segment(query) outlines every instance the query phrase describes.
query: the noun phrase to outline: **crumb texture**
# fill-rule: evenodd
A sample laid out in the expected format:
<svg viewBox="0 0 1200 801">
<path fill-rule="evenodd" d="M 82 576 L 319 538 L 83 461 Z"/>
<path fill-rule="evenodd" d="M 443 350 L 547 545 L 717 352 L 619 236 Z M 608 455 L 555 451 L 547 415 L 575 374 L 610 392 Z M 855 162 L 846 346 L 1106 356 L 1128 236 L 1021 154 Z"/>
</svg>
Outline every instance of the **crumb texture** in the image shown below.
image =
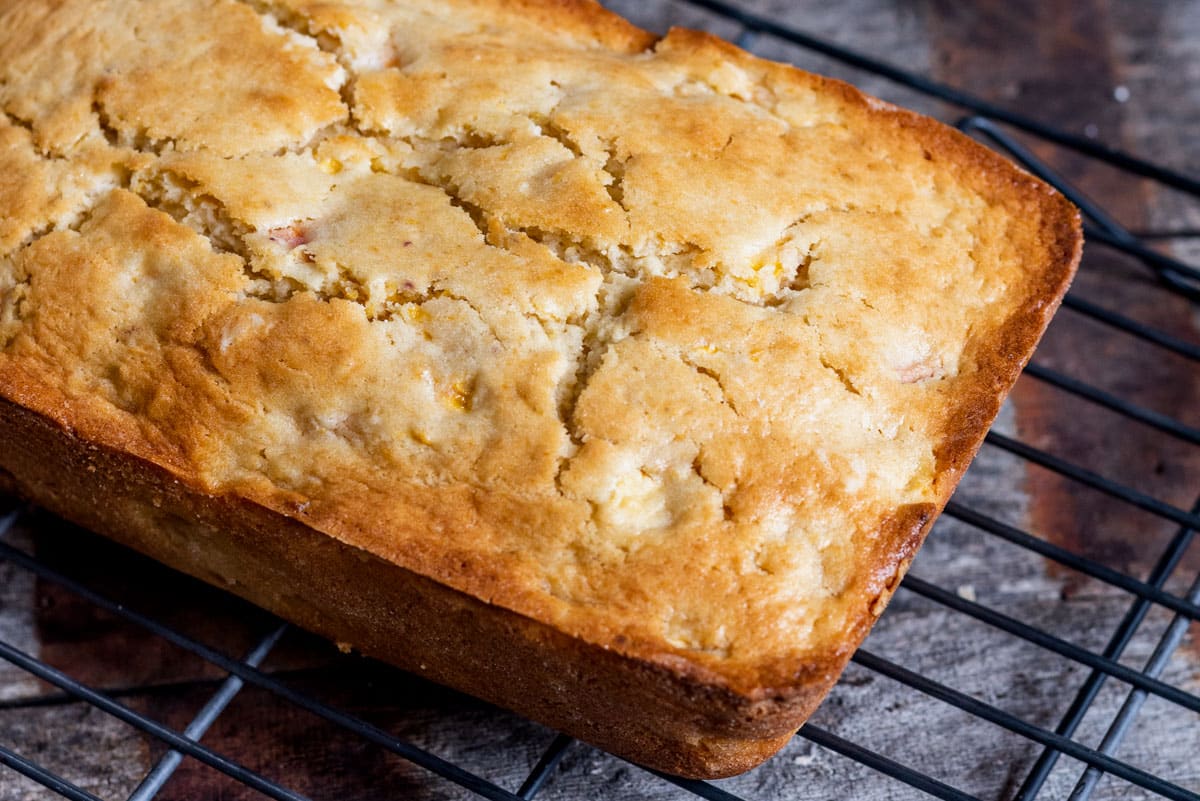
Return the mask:
<svg viewBox="0 0 1200 801">
<path fill-rule="evenodd" d="M 160 464 L 208 492 L 241 494 L 442 582 L 602 644 L 629 643 L 712 667 L 763 664 L 819 653 L 866 614 L 861 589 L 884 522 L 900 508 L 944 501 L 938 455 L 986 350 L 1014 311 L 1029 303 L 1046 245 L 1030 193 L 1007 192 L 894 112 L 872 106 L 848 88 L 745 56 L 699 34 L 677 31 L 659 41 L 584 3 L 490 3 L 479 0 L 252 0 L 0 0 L 0 389 L 89 435 Z"/>
</svg>

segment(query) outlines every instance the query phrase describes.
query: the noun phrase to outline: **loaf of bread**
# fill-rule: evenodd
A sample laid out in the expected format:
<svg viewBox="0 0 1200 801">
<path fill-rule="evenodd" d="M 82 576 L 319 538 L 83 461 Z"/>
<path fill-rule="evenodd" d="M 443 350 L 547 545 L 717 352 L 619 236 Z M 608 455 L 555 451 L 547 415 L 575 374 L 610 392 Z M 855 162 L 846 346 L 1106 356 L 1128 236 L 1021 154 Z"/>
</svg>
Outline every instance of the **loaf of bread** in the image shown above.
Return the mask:
<svg viewBox="0 0 1200 801">
<path fill-rule="evenodd" d="M 706 34 L 679 29 L 655 38 L 585 0 L 0 0 L 0 472 L 4 485 L 48 508 L 358 650 L 517 711 L 637 762 L 683 775 L 712 777 L 745 770 L 779 749 L 823 697 L 880 612 L 979 443 L 1066 289 L 1080 252 L 1077 212 L 1052 190 L 956 132 L 829 80 L 755 58 Z"/>
</svg>

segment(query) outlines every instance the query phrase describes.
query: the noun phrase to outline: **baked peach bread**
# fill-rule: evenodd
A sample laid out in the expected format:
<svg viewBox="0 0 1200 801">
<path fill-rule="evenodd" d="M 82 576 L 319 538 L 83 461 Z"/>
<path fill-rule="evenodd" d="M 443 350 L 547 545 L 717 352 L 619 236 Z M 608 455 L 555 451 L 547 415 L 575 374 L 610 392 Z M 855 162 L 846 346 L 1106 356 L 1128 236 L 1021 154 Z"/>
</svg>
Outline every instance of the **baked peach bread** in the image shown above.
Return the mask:
<svg viewBox="0 0 1200 801">
<path fill-rule="evenodd" d="M 685 775 L 713 777 L 748 769 L 780 747 L 823 697 L 882 609 L 974 452 L 1066 289 L 1081 250 L 1077 212 L 1051 189 L 955 131 L 833 81 L 758 59 L 708 35 L 680 29 L 656 38 L 584 0 L 0 0 L 0 464 L 5 484 L 44 506 L 344 644 L 512 709 L 640 763 Z"/>
</svg>

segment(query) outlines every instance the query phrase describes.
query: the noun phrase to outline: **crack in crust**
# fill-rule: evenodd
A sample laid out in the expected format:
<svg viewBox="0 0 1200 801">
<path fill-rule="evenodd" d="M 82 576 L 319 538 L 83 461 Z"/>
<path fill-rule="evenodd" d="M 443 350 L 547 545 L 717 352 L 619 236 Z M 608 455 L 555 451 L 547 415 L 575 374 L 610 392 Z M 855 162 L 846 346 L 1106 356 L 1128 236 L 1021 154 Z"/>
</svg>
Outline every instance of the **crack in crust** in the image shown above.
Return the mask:
<svg viewBox="0 0 1200 801">
<path fill-rule="evenodd" d="M 122 213 L 87 227 L 96 240 L 61 237 L 86 267 L 98 266 L 90 312 L 111 311 L 112 327 L 99 329 L 67 305 L 80 327 L 44 337 L 69 356 L 45 364 L 111 383 L 110 402 L 180 453 L 180 479 L 280 511 L 327 545 L 336 539 L 489 605 L 638 665 L 615 689 L 642 686 L 655 669 L 672 682 L 666 718 L 727 693 L 738 720 L 773 735 L 799 723 L 862 634 L 898 555 L 911 555 L 930 513 L 945 499 L 1069 276 L 1073 232 L 1062 208 L 1042 211 L 1045 191 L 950 132 L 873 106 L 849 89 L 726 52 L 699 34 L 672 33 L 644 56 L 633 46 L 578 49 L 520 31 L 507 43 L 486 24 L 440 49 L 436 19 L 427 32 L 387 23 L 363 52 L 355 22 L 398 5 L 222 0 L 156 8 L 215 10 L 237 35 L 271 34 L 249 69 L 177 116 L 194 71 L 165 80 L 163 112 L 144 112 L 146 78 L 81 92 L 71 120 L 24 125 L 31 133 L 83 132 L 67 153 L 111 152 L 133 175 L 114 178 L 154 210 L 108 184 L 94 192 Z M 9 343 L 31 296 L 65 270 L 25 275 L 44 250 L 19 263 L 0 255 L 0 343 Z M 217 102 L 244 88 L 263 93 L 263 128 L 238 104 Z M 170 65 L 176 46 L 217 41 L 207 26 L 160 47 Z M 708 724 L 659 750 L 713 743 Z M 261 80 L 261 69 L 288 62 L 306 78 Z M 500 74 L 503 58 L 533 55 L 532 68 Z M 594 6 L 533 0 L 530 7 L 555 12 Z M 960 245 L 982 222 L 1004 231 Z M 236 131 L 192 125 L 198 120 L 235 120 Z M 477 3 L 484 16 L 524 4 Z M 386 48 L 420 51 L 404 66 Z M 170 352 L 137 352 L 136 337 Z M 952 384 L 922 387 L 944 369 Z M 924 146 L 953 169 L 919 158 Z M 98 331 L 103 348 L 73 333 Z M 96 264 L 93 245 L 113 245 Z M 144 238 L 124 233 L 144 221 Z M 1027 219 L 1008 221 L 1018 203 Z"/>
<path fill-rule="evenodd" d="M 572 323 L 583 330 L 581 346 L 575 357 L 573 370 L 565 372 L 557 389 L 558 399 L 558 415 L 572 445 L 571 452 L 560 456 L 554 478 L 554 485 L 562 492 L 562 478 L 575 451 L 584 444 L 584 438 L 576 419 L 576 409 L 594 374 L 599 370 L 608 349 L 613 343 L 620 325 L 630 305 L 632 294 L 629 290 L 613 283 L 611 274 L 599 287 L 595 296 L 593 308 L 580 319 Z M 607 327 L 600 324 L 605 320 L 611 321 Z"/>
<path fill-rule="evenodd" d="M 603 172 L 612 180 L 603 187 L 612 200 L 627 214 L 631 211 L 624 200 L 624 179 L 627 161 L 618 158 L 614 141 L 605 141 L 605 148 L 608 156 L 603 167 Z"/>
<path fill-rule="evenodd" d="M 711 368 L 697 363 L 685 354 L 680 354 L 681 361 L 689 367 L 715 384 L 722 398 L 722 402 L 729 407 L 736 417 L 742 416 L 727 389 L 719 373 Z"/>
<path fill-rule="evenodd" d="M 357 76 L 344 51 L 342 43 L 335 33 L 327 32 L 314 33 L 308 23 L 301 15 L 279 8 L 264 0 L 234 0 L 250 8 L 282 30 L 289 31 L 312 42 L 319 50 L 335 57 L 344 70 L 345 78 L 338 88 L 342 103 L 345 107 L 347 112 L 346 124 L 353 127 L 354 90 Z M 367 135 L 361 131 L 357 131 L 362 135 Z"/>
<path fill-rule="evenodd" d="M 106 184 L 102 183 L 98 189 L 84 194 L 80 203 L 67 213 L 59 215 L 59 219 L 52 219 L 36 226 L 19 242 L 6 252 L 0 253 L 0 259 L 12 260 L 47 236 L 58 231 L 70 231 L 78 233 L 91 218 L 94 212 L 112 192 L 122 189 L 129 189 L 132 174 L 126 170 L 119 170 L 115 173 L 114 180 Z M 52 157 L 44 157 L 48 160 L 58 160 Z"/>
<path fill-rule="evenodd" d="M 691 464 L 692 471 L 701 480 L 703 484 L 716 492 L 721 498 L 722 519 L 728 522 L 734 519 L 734 513 L 729 501 L 729 497 L 734 488 L 723 488 L 718 484 L 714 482 L 704 473 L 702 461 L 703 457 L 703 447 L 701 446 Z"/>
<path fill-rule="evenodd" d="M 858 396 L 862 394 L 858 387 L 853 382 L 848 372 L 834 364 L 824 354 L 820 358 L 820 362 L 823 367 L 833 373 L 848 393 Z"/>
<path fill-rule="evenodd" d="M 235 0 L 258 14 L 268 25 L 306 41 L 337 60 L 343 71 L 338 89 L 346 117 L 323 127 L 303 141 L 276 152 L 306 156 L 316 161 L 319 146 L 344 134 L 411 148 L 416 160 L 377 170 L 405 181 L 437 188 L 471 221 L 488 247 L 515 254 L 508 241 L 514 234 L 524 236 L 561 262 L 587 265 L 603 277 L 586 311 L 561 320 L 538 313 L 525 315 L 543 327 L 552 342 L 554 332 L 546 327 L 558 324 L 574 328 L 577 345 L 569 354 L 555 391 L 557 417 L 570 443 L 559 456 L 553 484 L 562 492 L 562 477 L 585 438 L 576 421 L 576 407 L 614 341 L 622 336 L 623 317 L 638 286 L 653 276 L 681 277 L 694 292 L 717 292 L 740 302 L 782 314 L 793 297 L 809 288 L 808 273 L 818 242 L 804 249 L 796 266 L 774 264 L 775 289 L 755 289 L 757 298 L 724 275 L 722 264 L 700 267 L 706 254 L 700 246 L 687 242 L 661 242 L 638 251 L 623 241 L 606 247 L 566 230 L 516 224 L 503 218 L 503 214 L 467 197 L 454 180 L 437 167 L 436 157 L 442 152 L 495 148 L 514 144 L 509 138 L 467 126 L 456 136 L 437 139 L 395 135 L 366 128 L 355 115 L 356 89 L 360 76 L 341 38 L 330 30 L 314 30 L 314 22 L 269 0 Z M 123 131 L 110 119 L 98 86 L 91 105 L 98 131 L 112 149 L 153 157 L 154 161 L 138 170 L 136 181 L 123 180 L 148 206 L 163 211 L 207 240 L 214 251 L 239 256 L 247 282 L 244 296 L 281 304 L 304 292 L 326 302 L 338 299 L 360 304 L 369 321 L 387 321 L 408 316 L 433 299 L 444 298 L 465 303 L 502 340 L 477 305 L 434 281 L 422 289 L 407 282 L 378 303 L 360 277 L 345 265 L 337 264 L 335 272 L 320 286 L 268 271 L 257 259 L 247 237 L 264 233 L 303 260 L 312 256 L 304 247 L 303 220 L 263 233 L 231 216 L 218 197 L 203 191 L 201 183 L 173 174 L 178 196 L 173 197 L 165 185 L 170 168 L 153 173 L 162 157 L 176 151 L 177 143 L 170 138 L 153 140 L 145 130 Z M 562 101 L 562 93 L 546 112 L 524 114 L 537 136 L 551 140 L 594 169 L 607 196 L 628 221 L 630 213 L 624 184 L 630 156 L 622 156 L 616 138 L 601 138 L 599 158 L 586 155 L 582 143 L 556 118 Z M 769 119 L 789 129 L 792 125 L 763 104 L 772 97 L 761 84 L 750 98 L 707 82 L 695 81 L 671 88 L 676 97 L 714 92 L 760 110 Z M 684 363 L 715 386 L 735 416 L 741 416 L 717 371 L 684 358 Z M 820 364 L 834 373 L 848 393 L 861 394 L 848 373 L 822 356 Z M 793 232 L 810 217 L 805 213 L 785 228 L 773 248 L 781 254 Z M 693 467 L 705 485 L 721 491 L 700 472 L 698 464 Z M 719 151 L 723 153 L 735 144 L 730 133 Z M 726 518 L 730 515 L 727 499 L 721 496 Z M 49 231 L 37 231 L 30 241 Z"/>
<path fill-rule="evenodd" d="M 99 131 L 111 148 L 132 151 L 136 153 L 160 157 L 164 154 L 176 150 L 178 143 L 174 138 L 166 137 L 156 139 L 150 136 L 149 132 L 144 126 L 140 126 L 131 132 L 123 131 L 115 125 L 98 93 L 92 100 L 92 109 Z"/>
<path fill-rule="evenodd" d="M 385 171 L 397 178 L 438 188 L 471 220 L 488 246 L 511 252 L 505 240 L 514 233 L 523 235 L 563 262 L 589 265 L 604 276 L 587 313 L 559 321 L 532 315 L 540 324 L 559 322 L 579 329 L 579 346 L 557 386 L 557 414 L 572 446 L 560 459 L 555 484 L 584 440 L 574 421 L 575 408 L 613 339 L 637 284 L 654 275 L 683 277 L 694 291 L 715 291 L 722 279 L 719 268 L 697 268 L 703 249 L 691 243 L 664 243 L 641 255 L 625 242 L 605 249 L 567 231 L 509 224 L 499 214 L 465 197 L 453 180 L 434 169 L 402 165 Z M 173 175 L 188 202 L 165 191 L 166 170 L 146 181 L 152 167 L 142 169 L 132 188 L 148 205 L 166 213 L 207 239 L 213 251 L 238 255 L 249 283 L 244 295 L 280 304 L 305 291 L 324 301 L 342 299 L 362 304 L 370 320 L 389 320 L 406 307 L 417 307 L 439 296 L 470 303 L 433 284 L 423 291 L 403 286 L 389 297 L 376 312 L 367 308 L 368 289 L 345 265 L 338 265 L 336 277 L 322 286 L 309 286 L 289 276 L 273 277 L 258 266 L 247 240 L 253 228 L 231 217 L 217 196 L 202 192 L 199 182 Z M 316 131 L 307 141 L 283 150 L 314 158 L 319 144 L 342 133 L 388 142 L 404 142 L 420 155 L 450 148 L 483 149 L 512 144 L 501 137 L 468 127 L 451 140 L 390 135 L 365 128 L 355 116 L 355 91 L 359 76 L 341 39 L 329 30 L 314 31 L 312 22 L 300 14 L 266 0 L 238 0 L 276 28 L 306 40 L 338 61 L 345 74 L 339 89 L 346 118 Z M 125 133 L 109 118 L 98 88 L 92 106 L 98 130 L 110 147 L 159 158 L 177 149 L 174 139 L 152 140 L 145 130 Z M 624 180 L 629 157 L 621 158 L 615 139 L 602 140 L 604 161 L 595 165 L 608 198 L 628 217 Z M 811 246 L 794 272 L 776 291 L 753 301 L 738 292 L 721 292 L 747 304 L 773 310 L 807 287 L 807 268 L 813 257 Z M 576 159 L 587 159 L 579 141 L 555 118 L 562 98 L 546 113 L 526 114 L 538 135 L 559 143 Z M 761 97 L 747 98 L 705 82 L 676 85 L 671 91 L 678 96 L 715 93 L 755 107 L 779 123 L 789 124 L 759 102 L 770 93 L 759 86 Z M 685 362 L 702 376 L 715 382 L 730 409 L 739 414 L 715 371 L 689 361 Z M 823 361 L 852 393 L 858 391 L 843 372 Z M 805 220 L 803 216 L 785 230 L 775 249 L 782 247 L 791 229 Z M 296 231 L 278 231 L 285 242 L 295 238 Z M 722 150 L 734 142 L 730 134 Z"/>
<path fill-rule="evenodd" d="M 57 231 L 70 231 L 78 233 L 91 219 L 96 209 L 114 189 L 87 196 L 79 208 L 71 214 L 65 225 L 61 225 L 51 221 L 35 229 L 15 248 L 6 254 L 0 254 L 0 353 L 6 352 L 12 344 L 29 312 L 25 300 L 31 286 L 32 274 L 18 268 L 17 260 L 21 253 L 34 246 L 36 242 Z"/>
<path fill-rule="evenodd" d="M 715 291 L 727 277 L 722 275 L 719 264 L 716 268 L 697 266 L 705 251 L 693 243 L 661 243 L 657 249 L 641 254 L 628 244 L 618 243 L 604 248 L 564 228 L 549 229 L 544 227 L 514 224 L 504 221 L 498 213 L 464 197 L 456 183 L 434 169 L 414 167 L 394 174 L 442 190 L 451 198 L 452 204 L 465 211 L 488 242 L 495 245 L 501 239 L 496 232 L 520 233 L 547 249 L 562 262 L 588 264 L 605 274 L 616 273 L 641 281 L 656 275 L 683 278 L 694 291 Z M 750 299 L 737 292 L 720 292 L 740 302 L 762 308 L 775 308 L 783 305 L 797 293 L 808 288 L 807 270 L 813 259 L 813 247 L 803 254 L 793 273 L 772 293 L 766 293 L 758 300 Z M 614 146 L 608 145 L 609 156 L 602 171 L 609 180 L 604 189 L 624 213 L 629 213 L 622 196 L 625 162 L 618 160 Z M 452 140 L 455 146 L 465 149 L 483 149 L 508 144 L 503 140 L 472 130 Z M 446 150 L 447 141 L 406 136 L 395 138 L 409 145 L 419 154 Z M 786 244 L 790 231 L 808 219 L 807 214 L 789 225 L 774 247 L 777 251 Z M 559 127 L 552 138 L 561 142 L 566 136 Z M 570 149 L 578 156 L 578 146 L 573 144 Z M 373 134 L 379 138 L 388 138 L 380 134 Z"/>
<path fill-rule="evenodd" d="M 7 107 L 0 106 L 0 112 L 9 123 L 15 127 L 23 128 L 30 134 L 32 138 L 35 133 L 32 121 L 20 117 L 11 112 Z M 46 153 L 39 153 L 45 158 L 51 158 L 52 156 Z M 0 91 L 6 86 L 2 83 L 0 83 Z"/>
<path fill-rule="evenodd" d="M 27 313 L 23 302 L 29 290 L 31 277 L 26 271 L 18 271 L 15 264 L 9 259 L 0 257 L 0 352 L 6 350 L 12 343 L 18 332 Z"/>
</svg>

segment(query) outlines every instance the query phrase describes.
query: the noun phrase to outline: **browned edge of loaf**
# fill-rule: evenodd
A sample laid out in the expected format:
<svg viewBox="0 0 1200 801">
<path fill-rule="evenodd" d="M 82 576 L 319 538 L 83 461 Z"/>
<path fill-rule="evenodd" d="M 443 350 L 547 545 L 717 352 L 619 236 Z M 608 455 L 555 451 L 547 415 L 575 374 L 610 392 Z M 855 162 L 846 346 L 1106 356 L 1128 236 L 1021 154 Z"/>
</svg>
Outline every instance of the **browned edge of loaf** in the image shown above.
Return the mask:
<svg viewBox="0 0 1200 801">
<path fill-rule="evenodd" d="M 663 771 L 701 778 L 728 776 L 755 766 L 781 747 L 823 698 L 880 613 L 974 453 L 1059 303 L 1078 263 L 1082 242 L 1078 212 L 1060 195 L 973 140 L 933 120 L 865 97 L 850 85 L 760 60 L 708 34 L 676 29 L 670 35 L 698 48 L 711 48 L 730 61 L 770 72 L 775 79 L 816 86 L 871 116 L 884 135 L 912 135 L 934 159 L 960 164 L 959 177 L 991 202 L 1007 205 L 1015 219 L 1039 219 L 1042 249 L 1024 303 L 991 337 L 969 344 L 966 356 L 975 365 L 938 440 L 936 504 L 902 508 L 882 523 L 861 563 L 870 566 L 846 592 L 862 604 L 856 625 L 829 651 L 798 664 L 788 660 L 722 676 L 644 643 L 591 642 L 442 585 L 295 520 L 287 508 L 271 509 L 243 497 L 208 495 L 190 478 L 121 450 L 124 433 L 99 436 L 104 426 L 37 392 L 14 376 L 0 376 L 0 469 L 10 474 L 3 481 L 46 508 L 206 581 L 227 588 L 300 625 L 404 668 L 519 712 L 614 753 Z M 521 0 L 522 9 L 620 50 L 651 48 L 657 39 L 585 0 Z"/>
<path fill-rule="evenodd" d="M 0 489 L 15 491 L 57 514 L 211 584 L 232 591 L 302 627 L 339 642 L 351 642 L 364 653 L 509 708 L 617 754 L 672 773 L 711 776 L 742 772 L 767 758 L 786 742 L 792 729 L 777 733 L 774 704 L 752 705 L 695 676 L 582 641 L 539 622 L 482 601 L 348 545 L 278 513 L 239 497 L 205 495 L 157 465 L 76 435 L 53 420 L 8 400 L 0 400 Z M 805 716 L 820 701 L 835 675 L 817 676 L 790 705 L 802 704 Z M 734 709 L 748 717 L 732 727 L 726 717 Z"/>
<path fill-rule="evenodd" d="M 1079 265 L 1084 247 L 1080 211 L 1055 189 L 959 131 L 933 119 L 868 96 L 846 82 L 760 59 L 709 33 L 675 28 L 667 35 L 696 48 L 714 49 L 729 62 L 767 72 L 774 80 L 806 84 L 839 97 L 851 109 L 858 109 L 870 116 L 883 136 L 909 136 L 923 146 L 927 159 L 956 165 L 956 177 L 990 203 L 1004 206 L 1015 223 L 1022 226 L 1036 219 L 1039 253 L 1030 254 L 1029 281 L 1017 310 L 996 328 L 965 343 L 963 364 L 970 367 L 961 378 L 954 405 L 935 441 L 936 472 L 934 504 L 903 507 L 881 522 L 871 554 L 864 554 L 860 564 L 870 565 L 845 592 L 860 597 L 864 611 L 858 624 L 824 660 L 811 660 L 801 667 L 787 662 L 757 668 L 752 676 L 731 674 L 727 678 L 749 697 L 758 700 L 770 697 L 785 705 L 792 696 L 801 697 L 800 678 L 816 675 L 818 662 L 839 674 L 891 597 L 928 532 L 982 444 L 984 437 L 1063 299 Z M 589 0 L 563 0 L 559 5 L 572 5 L 582 10 L 590 6 Z"/>
</svg>

